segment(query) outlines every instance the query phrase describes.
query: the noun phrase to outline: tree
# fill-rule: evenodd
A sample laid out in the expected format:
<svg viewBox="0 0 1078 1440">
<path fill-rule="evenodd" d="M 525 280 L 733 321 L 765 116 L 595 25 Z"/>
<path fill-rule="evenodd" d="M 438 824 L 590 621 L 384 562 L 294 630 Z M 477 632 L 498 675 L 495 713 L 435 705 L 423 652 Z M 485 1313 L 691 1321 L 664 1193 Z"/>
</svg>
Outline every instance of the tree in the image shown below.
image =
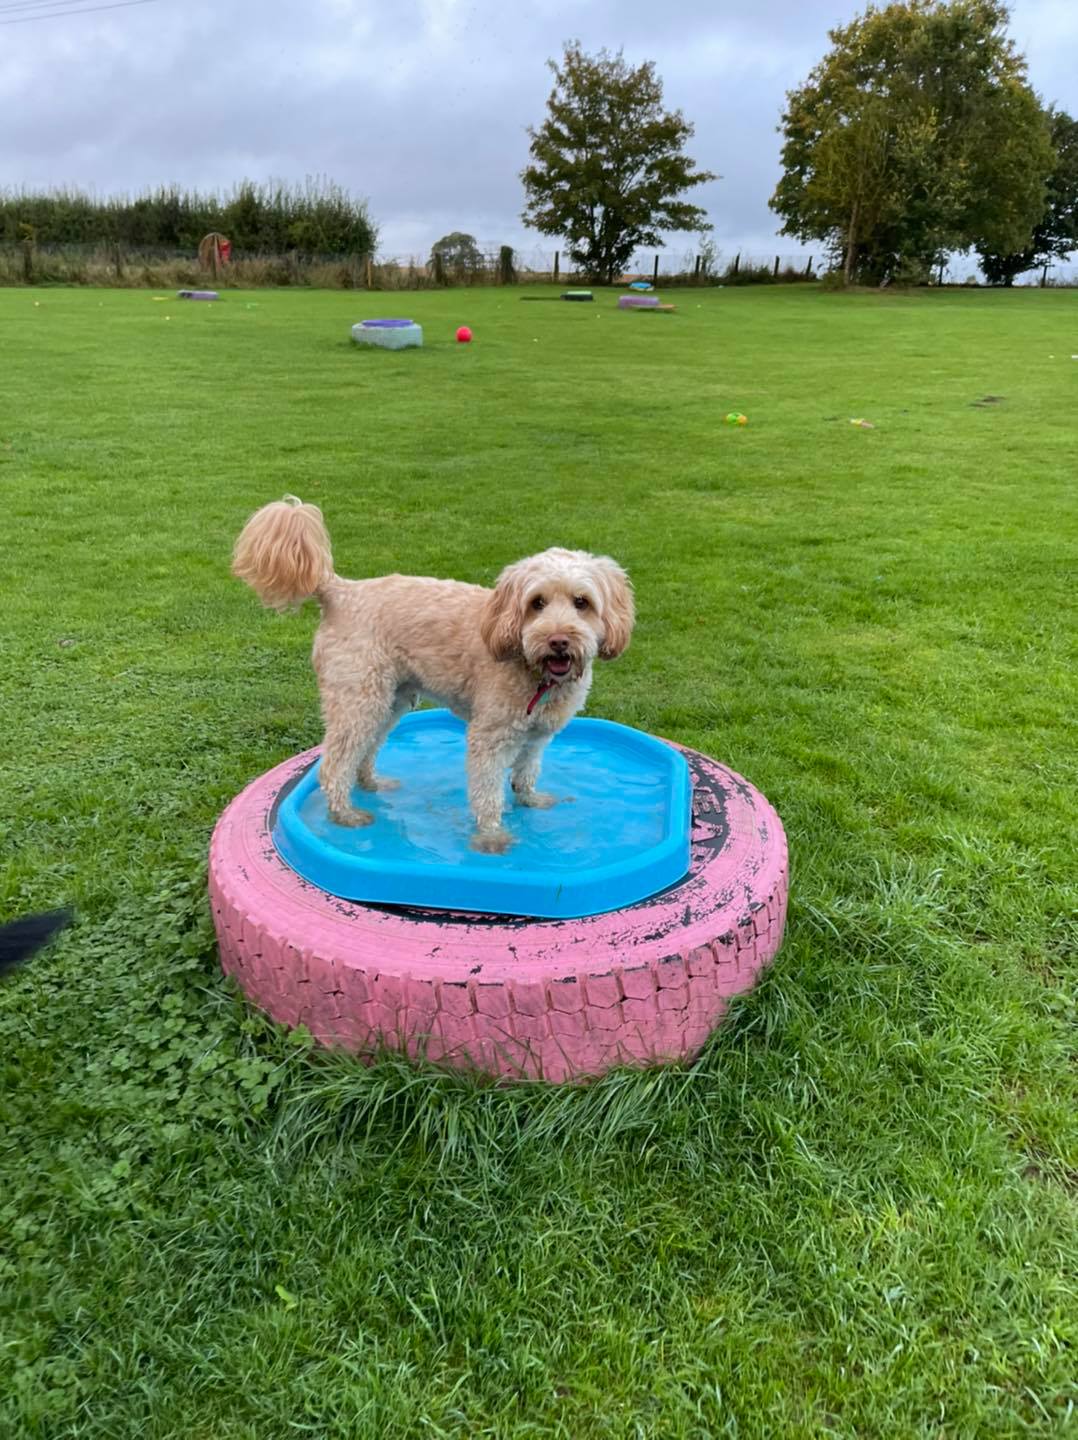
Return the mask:
<svg viewBox="0 0 1078 1440">
<path fill-rule="evenodd" d="M 695 131 L 680 112 L 662 108 L 662 84 L 651 61 L 630 67 L 621 52 L 588 56 L 576 41 L 566 46 L 562 62 L 548 61 L 556 82 L 547 103 L 548 115 L 539 129 L 529 128 L 531 162 L 521 173 L 526 199 L 523 222 L 546 235 L 564 237 L 573 263 L 598 283 L 609 283 L 622 271 L 638 247 L 661 245 L 660 232 L 710 229 L 704 210 L 683 200 L 684 192 L 719 177 L 697 168 L 683 148 Z"/>
<path fill-rule="evenodd" d="M 463 232 L 452 232 L 435 242 L 431 251 L 431 269 L 460 275 L 474 273 L 483 267 L 483 257 L 473 236 Z"/>
<path fill-rule="evenodd" d="M 980 244 L 1023 248 L 1041 212 L 1052 153 L 1044 112 L 1025 79 L 1025 62 L 1002 31 L 1009 14 L 1001 0 L 896 0 L 830 32 L 832 48 L 799 89 L 789 92 L 781 126 L 783 174 L 770 204 L 783 218 L 783 233 L 831 244 L 848 279 L 876 280 L 923 276 L 943 253 Z"/>
<path fill-rule="evenodd" d="M 1049 114 L 1051 139 L 1055 150 L 1056 159 L 1047 181 L 1046 207 L 1043 216 L 1034 228 L 1029 245 L 1018 252 L 999 254 L 984 244 L 978 247 L 982 270 L 991 284 L 1013 285 L 1016 276 L 1036 267 L 1049 264 L 1054 258 L 1064 258 L 1078 249 L 1078 121 L 1063 111 L 1051 110 Z"/>
</svg>

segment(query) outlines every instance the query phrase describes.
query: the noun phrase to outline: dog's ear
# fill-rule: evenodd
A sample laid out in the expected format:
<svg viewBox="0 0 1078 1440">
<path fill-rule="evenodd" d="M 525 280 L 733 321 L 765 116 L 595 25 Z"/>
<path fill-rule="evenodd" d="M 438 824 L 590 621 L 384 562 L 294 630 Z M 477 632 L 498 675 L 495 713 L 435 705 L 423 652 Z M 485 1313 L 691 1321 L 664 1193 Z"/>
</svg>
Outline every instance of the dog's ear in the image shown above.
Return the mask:
<svg viewBox="0 0 1078 1440">
<path fill-rule="evenodd" d="M 481 638 L 494 658 L 500 662 L 517 657 L 522 652 L 522 623 L 520 585 L 517 567 L 511 566 L 502 572 L 493 591 L 488 596 L 483 609 L 480 624 Z"/>
<path fill-rule="evenodd" d="M 616 658 L 628 647 L 635 620 L 634 598 L 630 580 L 625 571 L 608 557 L 598 557 L 594 563 L 602 601 L 602 621 L 604 633 L 599 652 L 600 658 L 608 660 Z"/>
</svg>

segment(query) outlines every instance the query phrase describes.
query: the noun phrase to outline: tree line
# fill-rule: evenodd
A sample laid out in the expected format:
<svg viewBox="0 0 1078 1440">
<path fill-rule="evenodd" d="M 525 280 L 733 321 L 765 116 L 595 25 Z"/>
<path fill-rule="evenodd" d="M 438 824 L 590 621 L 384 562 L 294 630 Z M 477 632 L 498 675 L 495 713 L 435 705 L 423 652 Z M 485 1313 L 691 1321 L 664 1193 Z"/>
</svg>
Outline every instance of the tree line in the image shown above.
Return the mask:
<svg viewBox="0 0 1078 1440">
<path fill-rule="evenodd" d="M 782 220 L 782 233 L 823 245 L 845 283 L 924 282 L 950 252 L 976 250 L 989 281 L 1010 284 L 1017 274 L 1078 249 L 1078 121 L 1041 101 L 1028 83 L 1025 61 L 1006 34 L 1009 12 L 1002 0 L 894 0 L 830 32 L 832 47 L 801 86 L 789 93 L 781 124 L 783 173 L 770 203 Z M 711 230 L 704 212 L 685 198 L 693 188 L 716 178 L 685 154 L 694 129 L 679 111 L 666 110 L 653 61 L 632 67 L 621 53 L 589 56 L 574 42 L 551 67 L 556 80 L 542 125 L 531 130 L 530 162 L 522 172 L 526 203 L 522 219 L 542 233 L 567 239 L 572 260 L 596 281 L 611 281 L 636 249 L 660 243 L 661 231 Z"/>
<path fill-rule="evenodd" d="M 1010 13 L 1002 0 L 891 0 L 830 31 L 831 48 L 788 98 L 781 120 L 782 174 L 771 201 L 786 234 L 822 244 L 845 283 L 921 282 L 952 252 L 975 251 L 990 282 L 1010 284 L 1018 274 L 1078 249 L 1078 120 L 1042 101 L 1029 84 L 1025 61 L 1005 32 Z M 614 281 L 637 250 L 659 246 L 666 232 L 697 232 L 702 253 L 711 253 L 707 212 L 687 198 L 696 187 L 720 178 L 686 154 L 695 130 L 679 110 L 667 110 L 654 61 L 631 65 L 621 52 L 589 55 L 574 41 L 550 67 L 555 79 L 543 123 L 529 130 L 530 158 L 522 173 L 525 225 L 561 241 L 575 271 L 600 284 Z M 48 244 L 106 243 L 193 252 L 206 232 L 222 231 L 240 254 L 372 256 L 378 236 L 365 204 L 329 181 L 309 181 L 302 187 L 242 184 L 226 197 L 163 187 L 138 197 L 101 199 L 75 191 L 0 193 L 0 241 Z M 430 263 L 436 278 L 477 270 L 475 241 L 456 231 L 434 245 Z M 513 253 L 503 246 L 497 269 L 503 281 L 513 276 Z"/>
<path fill-rule="evenodd" d="M 308 180 L 304 186 L 241 184 L 225 196 L 164 186 L 133 197 L 100 197 L 65 188 L 43 193 L 0 191 L 0 240 L 10 245 L 27 241 L 43 246 L 58 245 L 119 244 L 128 248 L 194 253 L 205 234 L 216 231 L 226 234 L 237 251 L 253 254 L 280 255 L 295 251 L 307 255 L 372 255 L 378 235 L 365 204 L 328 180 Z"/>
<path fill-rule="evenodd" d="M 771 202 L 787 234 L 828 243 L 846 281 L 924 280 L 949 251 L 976 251 L 989 281 L 1010 284 L 1017 274 L 1078 249 L 1078 123 L 1064 112 L 1043 104 L 1028 82 L 1025 61 L 1006 34 L 1009 11 L 999 0 L 904 0 L 877 8 L 830 32 L 832 47 L 800 87 L 789 93 L 781 127 L 783 173 Z"/>
</svg>

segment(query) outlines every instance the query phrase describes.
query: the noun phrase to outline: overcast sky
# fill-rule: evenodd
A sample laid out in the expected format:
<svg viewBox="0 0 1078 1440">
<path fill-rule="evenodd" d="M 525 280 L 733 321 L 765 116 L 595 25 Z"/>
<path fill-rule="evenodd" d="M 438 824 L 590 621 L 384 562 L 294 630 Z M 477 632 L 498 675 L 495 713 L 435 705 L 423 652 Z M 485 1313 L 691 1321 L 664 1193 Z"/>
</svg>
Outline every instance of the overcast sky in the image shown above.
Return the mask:
<svg viewBox="0 0 1078 1440">
<path fill-rule="evenodd" d="M 655 59 L 667 96 L 697 127 L 690 151 L 700 165 L 723 175 L 692 197 L 709 211 L 720 252 L 796 253 L 796 244 L 778 239 L 767 202 L 777 180 L 779 143 L 775 130 L 786 89 L 800 82 L 827 46 L 827 31 L 864 7 L 849 0 L 435 0 L 152 0 L 76 15 L 62 13 L 109 0 L 0 0 L 0 185 L 37 188 L 61 183 L 127 193 L 173 180 L 185 186 L 228 189 L 238 178 L 302 180 L 305 175 L 326 175 L 368 200 L 387 256 L 425 255 L 437 237 L 455 228 L 532 253 L 554 245 L 523 228 L 519 174 L 527 154 L 526 125 L 540 122 L 552 80 L 543 63 L 573 37 L 590 50 L 623 47 L 629 60 Z M 1013 0 L 1011 29 L 1042 97 L 1078 114 L 1078 0 Z M 669 242 L 679 259 L 688 242 Z"/>
</svg>

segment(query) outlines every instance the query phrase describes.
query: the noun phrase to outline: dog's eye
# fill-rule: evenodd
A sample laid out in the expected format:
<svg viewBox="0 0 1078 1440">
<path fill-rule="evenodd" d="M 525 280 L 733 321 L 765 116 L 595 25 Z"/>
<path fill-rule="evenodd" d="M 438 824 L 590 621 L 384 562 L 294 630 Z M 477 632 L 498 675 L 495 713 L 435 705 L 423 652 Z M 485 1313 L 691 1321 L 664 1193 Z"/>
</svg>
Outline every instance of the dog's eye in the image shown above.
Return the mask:
<svg viewBox="0 0 1078 1440">
<path fill-rule="evenodd" d="M 573 601 L 574 606 L 579 612 L 589 608 L 589 602 L 587 598 L 583 596 L 576 596 Z"/>
<path fill-rule="evenodd" d="M 543 596 L 536 596 L 531 603 L 531 608 L 536 611 L 540 611 L 545 607 L 546 602 Z"/>
</svg>

